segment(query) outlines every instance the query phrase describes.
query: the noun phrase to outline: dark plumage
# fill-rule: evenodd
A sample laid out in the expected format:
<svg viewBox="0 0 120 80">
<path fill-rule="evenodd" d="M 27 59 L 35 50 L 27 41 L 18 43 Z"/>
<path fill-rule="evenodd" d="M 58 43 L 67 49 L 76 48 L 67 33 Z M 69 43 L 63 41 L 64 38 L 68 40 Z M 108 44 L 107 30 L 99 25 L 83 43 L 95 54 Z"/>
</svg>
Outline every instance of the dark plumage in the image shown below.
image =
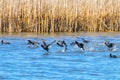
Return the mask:
<svg viewBox="0 0 120 80">
<path fill-rule="evenodd" d="M 30 44 L 35 46 L 38 47 L 39 43 L 35 41 L 30 40 L 29 39 L 27 44 Z"/>
<path fill-rule="evenodd" d="M 84 49 L 82 50 L 86 50 L 84 48 L 84 44 L 82 43 L 78 43 L 80 42 L 75 41 L 75 43 L 78 47 Z"/>
<path fill-rule="evenodd" d="M 65 41 L 60 41 L 60 39 L 57 43 L 57 45 L 61 47 L 65 47 L 65 50 L 67 50 L 67 45 Z"/>
<path fill-rule="evenodd" d="M 83 37 L 82 39 L 84 43 L 89 43 L 91 41 L 85 40 Z"/>
<path fill-rule="evenodd" d="M 110 54 L 109 57 L 112 58 L 117 58 L 117 56 L 115 55 Z"/>
<path fill-rule="evenodd" d="M 69 44 L 73 46 L 76 45 L 75 41 Z"/>
<path fill-rule="evenodd" d="M 8 42 L 1 40 L 1 44 L 10 44 L 10 42 Z"/>
<path fill-rule="evenodd" d="M 41 47 L 48 52 L 49 50 L 49 46 L 53 44 L 56 40 L 55 40 L 49 44 L 46 44 L 45 40 L 41 39 L 41 40 L 43 44 L 41 44 Z"/>
<path fill-rule="evenodd" d="M 105 45 L 109 48 L 113 48 L 115 44 L 111 43 L 107 41 L 105 41 Z"/>
</svg>

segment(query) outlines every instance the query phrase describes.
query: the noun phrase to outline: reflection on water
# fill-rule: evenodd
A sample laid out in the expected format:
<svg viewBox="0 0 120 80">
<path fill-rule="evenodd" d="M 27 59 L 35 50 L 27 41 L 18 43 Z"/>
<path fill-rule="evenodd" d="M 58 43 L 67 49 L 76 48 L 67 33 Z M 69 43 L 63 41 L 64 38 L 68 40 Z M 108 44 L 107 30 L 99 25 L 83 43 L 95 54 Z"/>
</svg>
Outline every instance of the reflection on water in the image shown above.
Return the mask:
<svg viewBox="0 0 120 80">
<path fill-rule="evenodd" d="M 1 34 L 0 36 L 0 40 L 5 40 L 10 42 L 12 44 L 8 45 L 0 45 L 0 80 L 103 80 L 119 80 L 120 78 L 120 66 L 119 61 L 120 63 L 120 58 L 109 58 L 109 54 L 111 53 L 115 55 L 120 56 L 119 52 L 120 50 L 120 37 L 119 33 L 114 32 L 110 33 L 89 33 L 82 32 L 80 33 L 66 33 L 46 34 L 27 33 L 13 34 L 9 34 L 11 35 L 5 34 Z M 68 50 L 64 53 L 64 48 L 60 47 L 59 47 L 54 43 L 50 48 L 50 50 L 49 55 L 43 55 L 46 51 L 42 49 L 40 44 L 38 48 L 29 48 L 27 44 L 27 40 L 29 39 L 37 41 L 41 44 L 41 38 L 45 38 L 48 43 L 54 40 L 65 40 L 68 45 Z M 81 38 L 84 38 L 92 42 L 85 44 L 85 51 L 81 51 L 77 46 L 71 46 L 70 44 L 71 42 L 76 40 L 80 42 L 82 42 Z M 115 43 L 116 47 L 111 51 L 105 46 L 104 41 L 107 40 L 110 42 Z"/>
</svg>

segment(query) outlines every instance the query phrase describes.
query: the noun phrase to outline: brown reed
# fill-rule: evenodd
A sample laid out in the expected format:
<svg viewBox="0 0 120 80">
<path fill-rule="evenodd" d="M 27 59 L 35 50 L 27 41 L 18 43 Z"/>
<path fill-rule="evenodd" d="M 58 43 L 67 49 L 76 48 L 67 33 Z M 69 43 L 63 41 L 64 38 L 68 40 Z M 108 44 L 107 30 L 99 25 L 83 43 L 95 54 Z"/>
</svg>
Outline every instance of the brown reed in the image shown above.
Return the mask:
<svg viewBox="0 0 120 80">
<path fill-rule="evenodd" d="M 120 31 L 120 0 L 0 0 L 0 32 L 70 32 L 89 31 Z"/>
</svg>

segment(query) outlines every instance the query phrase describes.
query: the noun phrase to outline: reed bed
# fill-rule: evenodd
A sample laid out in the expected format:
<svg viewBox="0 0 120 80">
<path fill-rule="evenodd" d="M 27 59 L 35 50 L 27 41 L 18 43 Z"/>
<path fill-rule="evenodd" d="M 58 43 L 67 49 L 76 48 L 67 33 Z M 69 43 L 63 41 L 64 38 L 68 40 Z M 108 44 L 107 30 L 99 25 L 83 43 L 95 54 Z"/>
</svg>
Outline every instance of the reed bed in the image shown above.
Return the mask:
<svg viewBox="0 0 120 80">
<path fill-rule="evenodd" d="M 89 31 L 120 31 L 120 0 L 0 0 L 0 32 L 70 32 Z"/>
</svg>

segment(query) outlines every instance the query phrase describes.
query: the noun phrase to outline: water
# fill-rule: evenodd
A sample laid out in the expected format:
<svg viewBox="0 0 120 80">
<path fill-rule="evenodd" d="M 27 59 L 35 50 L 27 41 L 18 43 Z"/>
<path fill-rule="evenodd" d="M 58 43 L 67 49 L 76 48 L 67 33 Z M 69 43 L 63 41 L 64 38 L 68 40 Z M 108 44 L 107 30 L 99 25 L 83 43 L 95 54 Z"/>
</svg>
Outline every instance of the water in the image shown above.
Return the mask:
<svg viewBox="0 0 120 80">
<path fill-rule="evenodd" d="M 120 66 L 119 61 L 120 63 L 120 58 L 109 58 L 109 54 L 111 53 L 115 55 L 120 56 L 119 51 L 120 53 L 120 37 L 119 33 L 75 33 L 71 34 L 67 33 L 59 34 L 53 34 L 49 35 L 45 34 L 28 34 L 22 33 L 24 34 L 14 34 L 10 35 L 4 34 L 0 36 L 0 40 L 4 39 L 3 40 L 11 42 L 11 44 L 9 45 L 1 45 L 0 43 L 0 80 L 120 80 Z M 54 40 L 65 40 L 68 45 L 68 49 L 65 53 L 62 48 L 58 47 L 55 43 L 50 47 L 50 50 L 49 55 L 42 55 L 47 51 L 43 50 L 40 46 L 37 48 L 32 47 L 30 49 L 27 44 L 27 40 L 29 39 L 37 41 L 41 43 L 40 39 L 42 38 L 46 39 L 48 43 L 53 41 Z M 84 38 L 91 41 L 90 43 L 84 45 L 86 50 L 84 51 L 79 50 L 77 46 L 71 46 L 70 43 L 75 40 L 82 42 L 81 38 Z M 116 44 L 116 47 L 112 50 L 114 51 L 109 51 L 108 49 L 104 44 L 104 40 L 107 40 Z"/>
</svg>

